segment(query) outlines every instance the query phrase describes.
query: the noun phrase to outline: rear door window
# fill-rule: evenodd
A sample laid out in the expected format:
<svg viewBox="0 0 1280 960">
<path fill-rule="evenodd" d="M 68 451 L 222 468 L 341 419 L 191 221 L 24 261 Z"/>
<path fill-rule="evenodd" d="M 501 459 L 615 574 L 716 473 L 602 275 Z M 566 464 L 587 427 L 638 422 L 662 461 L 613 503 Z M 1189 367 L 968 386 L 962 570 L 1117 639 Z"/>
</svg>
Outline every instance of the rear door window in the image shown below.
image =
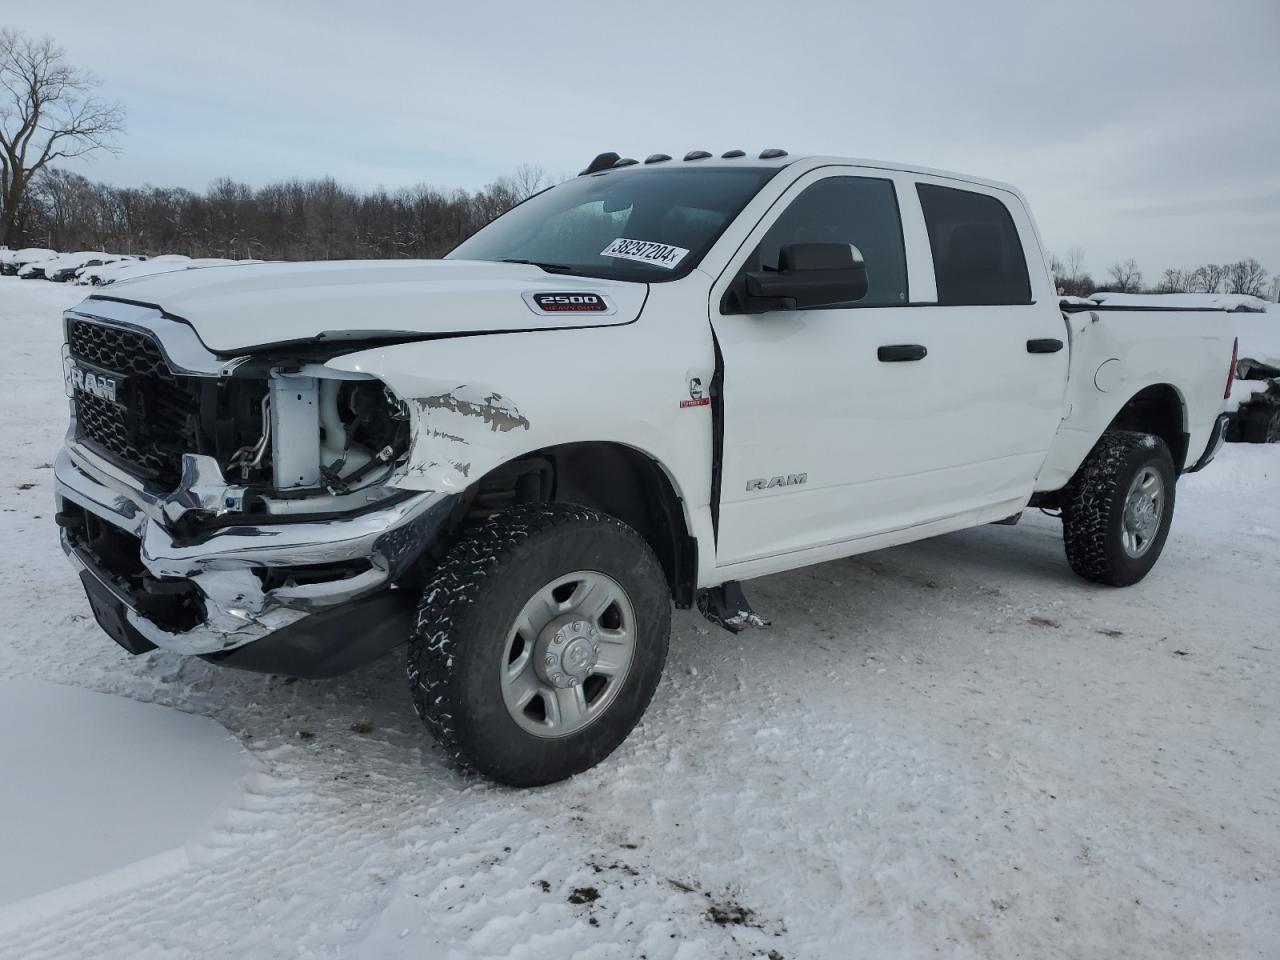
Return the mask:
<svg viewBox="0 0 1280 960">
<path fill-rule="evenodd" d="M 927 184 L 916 184 L 930 240 L 940 305 L 999 305 L 1032 303 L 1030 283 L 1024 254 L 1015 225 L 1006 206 L 995 197 L 970 191 Z"/>
</svg>

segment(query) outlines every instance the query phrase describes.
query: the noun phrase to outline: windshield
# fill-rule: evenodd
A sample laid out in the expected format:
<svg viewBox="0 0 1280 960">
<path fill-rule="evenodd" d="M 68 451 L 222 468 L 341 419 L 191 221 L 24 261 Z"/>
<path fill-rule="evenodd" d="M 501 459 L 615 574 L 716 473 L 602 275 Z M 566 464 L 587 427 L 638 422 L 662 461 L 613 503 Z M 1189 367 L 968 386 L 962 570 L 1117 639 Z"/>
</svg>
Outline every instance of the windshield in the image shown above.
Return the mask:
<svg viewBox="0 0 1280 960">
<path fill-rule="evenodd" d="M 534 196 L 487 225 L 448 254 L 445 258 L 534 263 L 550 271 L 621 280 L 662 281 L 682 276 L 695 267 L 725 228 L 779 168 L 670 167 L 658 168 L 637 167 L 575 178 Z"/>
</svg>

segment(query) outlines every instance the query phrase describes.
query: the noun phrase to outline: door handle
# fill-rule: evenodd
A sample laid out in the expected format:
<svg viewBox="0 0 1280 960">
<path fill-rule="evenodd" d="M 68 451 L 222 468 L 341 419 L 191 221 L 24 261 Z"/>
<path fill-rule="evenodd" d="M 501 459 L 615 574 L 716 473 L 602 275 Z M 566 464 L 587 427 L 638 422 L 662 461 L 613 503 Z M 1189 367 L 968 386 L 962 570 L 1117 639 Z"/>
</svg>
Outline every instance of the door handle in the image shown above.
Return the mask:
<svg viewBox="0 0 1280 960">
<path fill-rule="evenodd" d="M 880 346 L 877 351 L 878 360 L 882 362 L 906 362 L 923 360 L 927 354 L 926 346 L 915 344 L 901 344 Z"/>
<path fill-rule="evenodd" d="M 1058 352 L 1062 349 L 1064 345 L 1062 341 L 1058 339 L 1048 338 L 1042 339 L 1031 339 L 1027 341 L 1026 348 L 1028 353 L 1037 354 L 1049 354 Z"/>
</svg>

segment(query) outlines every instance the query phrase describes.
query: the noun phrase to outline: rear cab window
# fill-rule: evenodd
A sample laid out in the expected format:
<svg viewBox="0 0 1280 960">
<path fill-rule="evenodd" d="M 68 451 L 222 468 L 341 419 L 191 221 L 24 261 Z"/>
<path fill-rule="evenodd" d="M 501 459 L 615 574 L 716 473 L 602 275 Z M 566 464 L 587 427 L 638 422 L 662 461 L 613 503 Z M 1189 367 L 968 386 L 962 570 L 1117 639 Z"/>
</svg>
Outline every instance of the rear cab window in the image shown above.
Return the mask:
<svg viewBox="0 0 1280 960">
<path fill-rule="evenodd" d="M 1013 218 L 1004 203 L 994 196 L 963 189 L 918 183 L 916 187 L 928 234 L 934 267 L 938 305 L 1003 305 L 1032 303 L 1031 286 L 1024 251 Z"/>
</svg>

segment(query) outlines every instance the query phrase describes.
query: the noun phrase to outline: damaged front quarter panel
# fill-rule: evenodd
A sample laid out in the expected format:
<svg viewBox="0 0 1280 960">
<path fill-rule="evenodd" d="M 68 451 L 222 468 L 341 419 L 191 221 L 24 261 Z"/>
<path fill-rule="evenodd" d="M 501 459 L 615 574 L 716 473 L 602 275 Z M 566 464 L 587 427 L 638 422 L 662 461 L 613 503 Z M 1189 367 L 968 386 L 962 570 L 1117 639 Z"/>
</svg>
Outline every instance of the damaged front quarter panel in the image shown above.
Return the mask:
<svg viewBox="0 0 1280 960">
<path fill-rule="evenodd" d="M 457 492 L 467 487 L 474 478 L 473 465 L 478 459 L 483 461 L 488 448 L 506 445 L 515 438 L 503 436 L 528 433 L 532 423 L 512 399 L 487 386 L 479 384 L 462 384 L 439 392 L 406 399 L 411 421 L 411 439 L 408 459 L 391 485 L 412 489 Z"/>
<path fill-rule="evenodd" d="M 528 430 L 530 426 L 528 419 L 524 417 L 516 406 L 499 393 L 477 386 L 464 384 L 447 393 L 423 397 L 417 401 L 425 414 L 429 411 L 444 411 L 458 414 L 465 418 L 477 418 L 493 431 L 507 432 L 519 428 Z"/>
</svg>

